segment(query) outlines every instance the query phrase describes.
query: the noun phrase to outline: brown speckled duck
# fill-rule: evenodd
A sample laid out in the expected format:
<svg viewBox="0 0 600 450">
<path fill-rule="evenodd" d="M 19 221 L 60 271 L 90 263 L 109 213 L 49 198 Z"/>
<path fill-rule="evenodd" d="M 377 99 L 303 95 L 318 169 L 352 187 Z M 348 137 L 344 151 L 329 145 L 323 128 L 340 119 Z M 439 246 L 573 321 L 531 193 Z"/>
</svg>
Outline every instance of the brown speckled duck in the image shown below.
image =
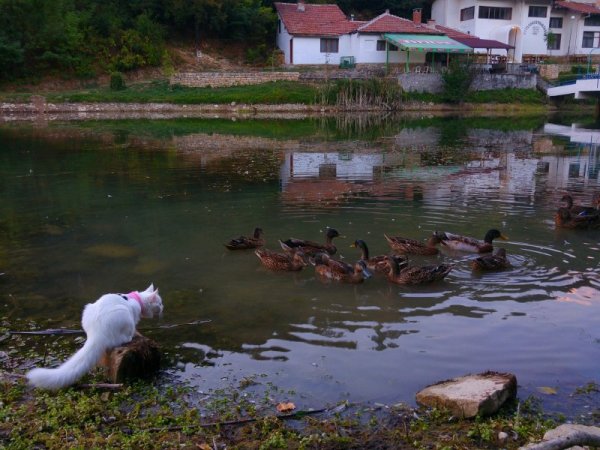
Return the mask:
<svg viewBox="0 0 600 450">
<path fill-rule="evenodd" d="M 506 250 L 503 248 L 498 248 L 494 254 L 490 254 L 479 257 L 471 261 L 471 266 L 474 271 L 490 271 L 501 270 L 506 269 L 512 267 L 506 255 Z"/>
<path fill-rule="evenodd" d="M 380 273 L 389 273 L 389 264 L 387 255 L 370 256 L 368 247 L 365 241 L 358 239 L 350 246 L 361 249 L 361 260 L 365 261 L 368 269 Z M 407 259 L 404 257 L 396 255 L 390 255 L 401 267 L 407 265 Z"/>
<path fill-rule="evenodd" d="M 231 239 L 228 243 L 224 244 L 228 249 L 233 250 L 251 249 L 260 247 L 264 246 L 265 242 L 263 229 L 258 227 L 255 229 L 252 237 L 241 236 L 237 238 Z"/>
<path fill-rule="evenodd" d="M 598 209 L 595 207 L 578 205 L 574 205 L 571 195 L 566 194 L 561 198 L 561 202 L 564 202 L 565 206 L 569 211 L 573 215 L 594 215 L 598 214 Z M 597 204 L 600 203 L 600 197 L 596 197 Z"/>
<path fill-rule="evenodd" d="M 385 238 L 392 249 L 399 254 L 406 255 L 410 254 L 417 255 L 435 255 L 439 253 L 439 249 L 435 246 L 442 241 L 435 234 L 430 237 L 426 243 L 421 242 L 417 240 L 396 236 L 388 236 L 384 234 Z"/>
<path fill-rule="evenodd" d="M 326 235 L 326 242 L 322 244 L 307 240 L 291 238 L 281 242 L 292 250 L 301 249 L 304 254 L 308 256 L 313 256 L 319 253 L 325 252 L 331 255 L 335 254 L 337 250 L 336 246 L 333 243 L 333 239 L 340 236 L 339 232 L 333 228 L 328 228 Z M 285 247 L 284 250 L 288 251 Z"/>
<path fill-rule="evenodd" d="M 388 257 L 389 266 L 388 279 L 391 282 L 402 285 L 417 285 L 429 283 L 442 280 L 449 274 L 453 267 L 452 265 L 443 264 L 439 265 L 420 266 L 409 266 L 404 268 L 400 268 L 396 261 L 392 257 Z"/>
<path fill-rule="evenodd" d="M 345 283 L 354 284 L 362 283 L 365 279 L 370 278 L 371 274 L 368 269 L 364 261 L 360 260 L 353 265 L 355 266 L 348 265 L 352 269 L 348 271 L 340 270 L 342 266 L 338 265 L 341 261 L 336 261 L 332 264 L 329 257 L 322 259 L 321 263 L 316 263 L 315 268 L 315 273 L 321 278 L 327 280 L 332 280 Z"/>
<path fill-rule="evenodd" d="M 600 215 L 599 213 L 587 215 L 580 213 L 583 215 L 576 215 L 567 208 L 565 207 L 560 207 L 555 214 L 555 225 L 560 228 L 571 229 L 579 229 L 596 228 L 600 227 Z"/>
<path fill-rule="evenodd" d="M 299 271 L 307 265 L 304 259 L 303 253 L 299 251 L 292 253 L 294 254 L 286 253 L 279 253 L 264 249 L 256 249 L 255 253 L 263 265 L 269 269 L 275 271 Z"/>
<path fill-rule="evenodd" d="M 467 252 L 482 253 L 493 252 L 493 240 L 497 238 L 507 240 L 508 238 L 496 229 L 491 229 L 486 234 L 483 241 L 471 237 L 445 232 L 434 232 L 434 235 L 438 237 L 441 241 L 441 245 L 449 249 Z"/>
</svg>

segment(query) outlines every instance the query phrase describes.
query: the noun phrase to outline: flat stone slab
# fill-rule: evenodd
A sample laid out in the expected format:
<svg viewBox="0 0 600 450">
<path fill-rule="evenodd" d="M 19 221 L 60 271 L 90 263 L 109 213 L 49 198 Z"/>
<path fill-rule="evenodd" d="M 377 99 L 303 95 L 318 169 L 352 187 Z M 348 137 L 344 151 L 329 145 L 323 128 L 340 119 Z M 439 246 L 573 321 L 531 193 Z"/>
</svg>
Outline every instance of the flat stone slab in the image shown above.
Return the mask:
<svg viewBox="0 0 600 450">
<path fill-rule="evenodd" d="M 454 415 L 465 418 L 470 418 L 478 415 L 485 416 L 494 414 L 506 400 L 516 397 L 517 387 L 516 375 L 508 373 L 486 372 L 478 374 L 469 375 L 441 382 L 427 387 L 416 394 L 416 400 L 419 404 L 431 407 L 444 408 L 450 410 Z"/>
</svg>

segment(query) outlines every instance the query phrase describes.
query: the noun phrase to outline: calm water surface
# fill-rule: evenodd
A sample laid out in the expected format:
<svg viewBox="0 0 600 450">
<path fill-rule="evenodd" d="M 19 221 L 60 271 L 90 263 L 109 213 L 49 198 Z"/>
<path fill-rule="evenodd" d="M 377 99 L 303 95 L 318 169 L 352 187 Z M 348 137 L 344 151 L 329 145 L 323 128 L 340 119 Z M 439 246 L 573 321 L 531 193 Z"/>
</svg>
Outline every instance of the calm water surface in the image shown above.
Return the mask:
<svg viewBox="0 0 600 450">
<path fill-rule="evenodd" d="M 164 297 L 165 315 L 161 322 L 141 324 L 164 348 L 172 375 L 203 391 L 237 385 L 246 378 L 280 387 L 300 406 L 313 407 L 341 400 L 380 402 L 413 401 L 415 392 L 429 383 L 472 372 L 491 370 L 515 372 L 519 381 L 519 396 L 538 395 L 551 407 L 572 412 L 574 405 L 597 408 L 596 399 L 572 397 L 575 388 L 590 382 L 600 383 L 600 230 L 577 232 L 554 229 L 553 214 L 566 191 L 580 203 L 589 204 L 599 188 L 599 130 L 572 127 L 569 121 L 545 123 L 545 119 L 397 119 L 357 120 L 247 121 L 208 120 L 85 122 L 77 124 L 0 126 L 0 313 L 11 321 L 35 321 L 51 327 L 77 327 L 83 306 L 105 292 L 126 292 L 156 283 Z M 252 252 L 228 252 L 222 244 L 233 236 L 251 233 L 256 225 L 264 228 L 269 248 L 277 249 L 277 239 L 295 237 L 323 240 L 326 227 L 336 227 L 347 239 L 337 239 L 339 255 L 350 262 L 359 256 L 349 245 L 357 238 L 365 239 L 373 255 L 389 252 L 383 233 L 421 239 L 438 229 L 482 238 L 488 228 L 498 228 L 511 239 L 503 243 L 514 269 L 476 276 L 469 270 L 469 254 L 443 254 L 434 258 L 414 257 L 415 263 L 452 262 L 457 266 L 443 283 L 410 289 L 392 285 L 378 276 L 359 286 L 321 283 L 310 267 L 299 273 L 271 273 L 262 267 Z M 540 386 L 558 389 L 555 396 L 540 395 Z"/>
</svg>

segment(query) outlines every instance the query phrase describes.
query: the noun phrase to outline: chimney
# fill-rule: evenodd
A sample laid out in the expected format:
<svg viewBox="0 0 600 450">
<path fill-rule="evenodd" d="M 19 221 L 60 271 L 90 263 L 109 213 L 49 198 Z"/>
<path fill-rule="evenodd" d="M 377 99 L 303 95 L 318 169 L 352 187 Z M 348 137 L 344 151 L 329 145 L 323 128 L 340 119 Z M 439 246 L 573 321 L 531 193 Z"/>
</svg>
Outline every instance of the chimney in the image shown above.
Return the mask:
<svg viewBox="0 0 600 450">
<path fill-rule="evenodd" d="M 355 19 L 355 18 L 354 14 L 351 14 L 350 17 L 350 21 L 352 21 L 352 23 Z"/>
<path fill-rule="evenodd" d="M 435 27 L 436 23 L 437 22 L 433 19 L 428 19 L 427 24 L 427 25 Z"/>
<path fill-rule="evenodd" d="M 305 10 L 305 1 L 303 0 L 298 0 L 297 3 L 297 10 L 301 12 L 304 12 Z"/>
<path fill-rule="evenodd" d="M 422 20 L 422 11 L 420 8 L 417 8 L 413 9 L 413 22 L 416 24 L 421 24 Z"/>
</svg>

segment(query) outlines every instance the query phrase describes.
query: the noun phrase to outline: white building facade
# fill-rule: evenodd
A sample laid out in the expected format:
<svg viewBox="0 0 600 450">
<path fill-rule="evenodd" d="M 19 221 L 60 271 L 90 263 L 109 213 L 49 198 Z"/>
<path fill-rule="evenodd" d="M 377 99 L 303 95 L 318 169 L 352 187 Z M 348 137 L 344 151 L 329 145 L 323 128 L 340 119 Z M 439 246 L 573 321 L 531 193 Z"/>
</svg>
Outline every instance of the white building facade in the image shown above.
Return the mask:
<svg viewBox="0 0 600 450">
<path fill-rule="evenodd" d="M 569 1 L 519 0 L 434 0 L 432 7 L 432 19 L 441 24 L 483 39 L 494 39 L 515 47 L 509 54 L 509 59 L 515 62 L 521 62 L 524 56 L 569 56 L 594 54 L 594 49 L 600 48 L 600 8 L 592 1 L 573 2 Z"/>
</svg>

